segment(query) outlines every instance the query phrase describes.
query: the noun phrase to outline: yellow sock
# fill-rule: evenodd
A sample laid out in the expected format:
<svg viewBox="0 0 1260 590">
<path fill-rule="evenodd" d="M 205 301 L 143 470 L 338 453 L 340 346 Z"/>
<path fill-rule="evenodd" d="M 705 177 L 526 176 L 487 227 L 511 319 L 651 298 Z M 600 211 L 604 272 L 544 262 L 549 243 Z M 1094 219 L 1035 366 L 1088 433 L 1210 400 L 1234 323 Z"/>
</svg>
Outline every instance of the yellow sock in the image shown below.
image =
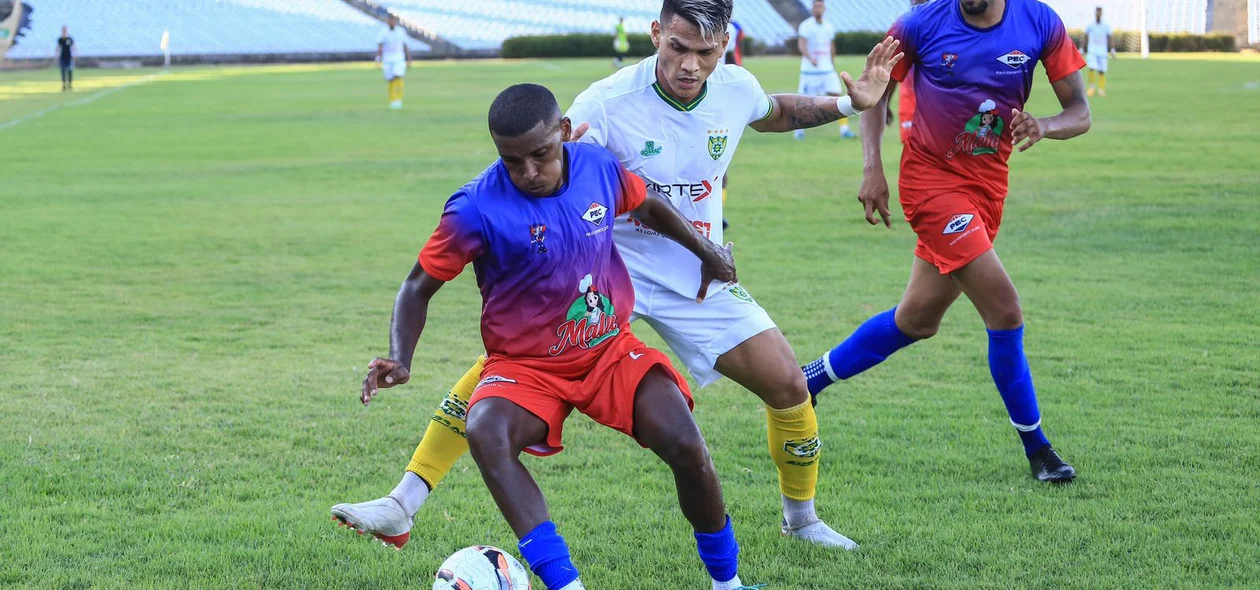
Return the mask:
<svg viewBox="0 0 1260 590">
<path fill-rule="evenodd" d="M 727 200 L 728 192 L 726 187 L 723 187 L 722 192 L 722 202 L 725 207 Z"/>
<path fill-rule="evenodd" d="M 838 118 L 837 124 L 842 127 L 846 125 L 847 123 L 847 117 L 843 117 L 839 119 Z"/>
<path fill-rule="evenodd" d="M 396 96 L 395 100 L 402 101 L 404 97 L 405 91 L 405 83 L 404 78 L 400 77 L 395 78 L 396 88 Z"/>
<path fill-rule="evenodd" d="M 407 469 L 425 480 L 431 489 L 435 488 L 449 471 L 459 457 L 468 452 L 469 448 L 466 438 L 466 417 L 469 401 L 479 381 L 485 360 L 483 355 L 477 361 L 455 385 L 443 400 L 431 418 L 425 433 L 415 451 Z"/>
<path fill-rule="evenodd" d="M 798 406 L 786 409 L 776 409 L 766 406 L 769 451 L 778 469 L 781 493 L 789 499 L 800 501 L 808 500 L 814 497 L 819 476 L 819 466 L 822 444 L 818 436 L 818 426 L 816 414 L 809 401 Z"/>
<path fill-rule="evenodd" d="M 1105 92 L 1106 88 L 1106 75 L 1103 73 L 1099 73 L 1098 78 L 1098 83 L 1099 89 Z"/>
<path fill-rule="evenodd" d="M 1088 82 L 1090 86 L 1095 86 L 1097 79 L 1097 73 L 1093 70 L 1088 70 Z"/>
<path fill-rule="evenodd" d="M 396 88 L 394 80 L 390 80 L 387 82 L 388 100 L 392 103 L 395 99 L 396 93 L 395 88 Z"/>
</svg>

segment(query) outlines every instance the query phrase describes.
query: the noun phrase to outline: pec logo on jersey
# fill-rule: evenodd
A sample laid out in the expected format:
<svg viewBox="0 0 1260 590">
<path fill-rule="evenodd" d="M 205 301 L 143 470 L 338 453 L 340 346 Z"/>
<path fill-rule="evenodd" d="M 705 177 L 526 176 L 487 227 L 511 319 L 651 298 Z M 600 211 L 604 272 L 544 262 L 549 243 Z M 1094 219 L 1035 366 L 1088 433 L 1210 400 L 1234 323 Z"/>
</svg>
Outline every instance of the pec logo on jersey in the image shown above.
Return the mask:
<svg viewBox="0 0 1260 590">
<path fill-rule="evenodd" d="M 593 202 L 585 213 L 580 217 L 583 219 L 597 226 L 601 225 L 605 218 L 608 209 L 604 206 Z"/>
<path fill-rule="evenodd" d="M 1019 68 L 1032 59 L 1030 56 L 1018 50 L 1013 50 L 997 58 L 998 61 L 1013 69 Z"/>
<path fill-rule="evenodd" d="M 535 246 L 535 253 L 546 253 L 547 251 L 545 244 L 546 230 L 547 229 L 545 224 L 530 225 L 531 244 Z"/>
<path fill-rule="evenodd" d="M 974 214 L 959 214 L 953 216 L 944 228 L 943 235 L 949 235 L 963 232 L 974 218 Z"/>
<path fill-rule="evenodd" d="M 490 375 L 481 380 L 476 387 L 478 389 L 482 387 L 499 383 L 504 383 L 515 384 L 518 382 L 515 380 L 497 375 Z"/>
<path fill-rule="evenodd" d="M 711 131 L 708 140 L 708 153 L 715 161 L 720 159 L 724 153 L 727 145 L 728 135 L 717 135 L 714 133 L 724 133 L 725 129 L 721 131 Z"/>
<path fill-rule="evenodd" d="M 658 145 L 653 141 L 646 141 L 644 148 L 640 151 L 640 155 L 646 158 L 650 158 L 662 154 L 663 147 Z"/>
<path fill-rule="evenodd" d="M 942 55 L 942 60 L 941 64 L 947 75 L 953 75 L 954 73 L 953 69 L 958 60 L 958 55 L 950 52 L 944 52 Z"/>
</svg>

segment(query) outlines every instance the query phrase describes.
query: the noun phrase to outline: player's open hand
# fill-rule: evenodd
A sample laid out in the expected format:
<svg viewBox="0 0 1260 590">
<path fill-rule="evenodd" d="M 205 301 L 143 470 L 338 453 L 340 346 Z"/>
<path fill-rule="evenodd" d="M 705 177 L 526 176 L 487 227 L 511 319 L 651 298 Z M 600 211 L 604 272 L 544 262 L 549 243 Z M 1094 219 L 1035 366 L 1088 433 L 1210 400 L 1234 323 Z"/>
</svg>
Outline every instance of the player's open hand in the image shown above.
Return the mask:
<svg viewBox="0 0 1260 590">
<path fill-rule="evenodd" d="M 378 357 L 369 363 L 367 376 L 363 382 L 361 397 L 361 402 L 366 406 L 371 402 L 372 398 L 376 396 L 379 388 L 388 388 L 406 383 L 410 377 L 409 370 L 396 360 L 382 358 Z"/>
<path fill-rule="evenodd" d="M 707 296 L 709 285 L 714 281 L 722 281 L 727 284 L 733 284 L 738 282 L 737 276 L 732 254 L 733 242 L 729 242 L 723 247 L 719 248 L 715 246 L 709 249 L 709 254 L 702 261 L 700 286 L 696 299 L 697 303 L 702 302 Z"/>
<path fill-rule="evenodd" d="M 840 74 L 855 109 L 861 111 L 875 106 L 883 97 L 891 78 L 891 72 L 905 55 L 899 51 L 900 41 L 889 35 L 874 47 L 868 55 L 865 66 L 860 76 L 856 81 L 845 71 Z"/>
<path fill-rule="evenodd" d="M 882 171 L 875 172 L 867 172 L 864 176 L 858 197 L 859 202 L 863 203 L 866 220 L 872 225 L 877 225 L 881 219 L 886 227 L 891 228 L 891 215 L 889 209 L 889 189 L 887 181 Z M 878 212 L 880 219 L 876 219 L 875 213 Z"/>
<path fill-rule="evenodd" d="M 1031 147 L 1043 138 L 1045 134 L 1045 130 L 1041 121 L 1031 114 L 1012 108 L 1012 145 L 1018 147 L 1018 151 L 1022 152 Z M 1020 145 L 1021 141 L 1025 142 Z"/>
</svg>

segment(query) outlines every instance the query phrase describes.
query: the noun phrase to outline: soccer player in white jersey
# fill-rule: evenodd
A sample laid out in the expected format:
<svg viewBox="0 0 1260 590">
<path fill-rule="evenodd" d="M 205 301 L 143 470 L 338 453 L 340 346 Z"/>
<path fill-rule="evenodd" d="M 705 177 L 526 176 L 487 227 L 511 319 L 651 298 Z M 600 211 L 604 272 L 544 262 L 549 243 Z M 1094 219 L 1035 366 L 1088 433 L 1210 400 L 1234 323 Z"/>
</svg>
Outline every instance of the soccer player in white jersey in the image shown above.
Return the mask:
<svg viewBox="0 0 1260 590">
<path fill-rule="evenodd" d="M 1085 46 L 1086 61 L 1089 71 L 1089 86 L 1086 94 L 1093 97 L 1096 92 L 1101 96 L 1106 96 L 1106 76 L 1109 58 L 1114 55 L 1114 49 L 1112 45 L 1111 27 L 1102 20 L 1103 9 L 1100 5 L 1095 12 L 1095 22 L 1086 27 Z"/>
<path fill-rule="evenodd" d="M 812 3 L 811 16 L 798 26 L 798 48 L 802 56 L 800 67 L 800 80 L 798 90 L 801 95 L 820 96 L 840 96 L 844 90 L 834 67 L 835 45 L 835 29 L 823 19 L 826 8 L 825 0 L 816 0 Z M 839 120 L 840 137 L 847 138 L 855 136 L 847 124 L 847 117 Z M 797 129 L 794 134 L 796 139 L 804 139 L 804 129 Z"/>
<path fill-rule="evenodd" d="M 842 98 L 766 94 L 752 73 L 733 65 L 720 65 L 733 0 L 664 0 L 659 20 L 652 24 L 652 40 L 659 53 L 591 85 L 575 101 L 567 115 L 577 126 L 574 139 L 600 144 L 614 153 L 626 168 L 643 178 L 649 188 L 667 197 L 705 238 L 723 244 L 720 184 L 746 126 L 762 132 L 783 132 L 826 124 L 875 105 L 888 85 L 891 68 L 901 59 L 898 42 L 889 38 L 874 47 L 858 80 L 842 74 L 850 95 Z M 637 295 L 632 317 L 645 319 L 675 352 L 702 388 L 726 376 L 756 394 L 765 404 L 769 452 L 778 470 L 783 511 L 782 534 L 829 547 L 856 548 L 858 544 L 831 529 L 816 513 L 814 503 L 822 444 L 803 374 L 784 335 L 748 291 L 738 285 L 702 284 L 693 255 L 628 217 L 614 225 L 614 238 L 630 274 Z M 399 548 L 407 542 L 414 515 L 457 458 L 468 450 L 465 427 L 467 404 L 483 376 L 480 360 L 453 388 L 438 408 L 400 483 L 387 497 L 356 504 L 339 504 L 332 508 L 333 519 Z M 406 382 L 383 372 L 374 387 L 385 388 Z"/>
<path fill-rule="evenodd" d="M 388 27 L 382 31 L 378 45 L 377 60 L 381 63 L 385 79 L 388 85 L 389 107 L 396 110 L 403 108 L 404 78 L 407 69 L 411 66 L 412 58 L 407 42 L 408 36 L 404 28 L 400 26 L 397 16 L 390 14 L 388 18 Z"/>
</svg>

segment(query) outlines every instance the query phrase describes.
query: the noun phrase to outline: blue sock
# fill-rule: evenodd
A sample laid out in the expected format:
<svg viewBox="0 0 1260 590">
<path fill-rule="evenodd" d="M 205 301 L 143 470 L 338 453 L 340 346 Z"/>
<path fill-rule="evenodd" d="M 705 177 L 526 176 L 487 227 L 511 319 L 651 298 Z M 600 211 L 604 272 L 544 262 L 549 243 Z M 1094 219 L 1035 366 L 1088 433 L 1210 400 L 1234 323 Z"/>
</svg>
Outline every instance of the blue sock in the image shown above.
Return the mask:
<svg viewBox="0 0 1260 590">
<path fill-rule="evenodd" d="M 543 582 L 548 590 L 558 590 L 579 578 L 579 572 L 572 562 L 569 550 L 563 538 L 557 533 L 555 523 L 548 521 L 539 525 L 519 541 L 518 549 L 532 570 Z"/>
<path fill-rule="evenodd" d="M 871 317 L 844 341 L 826 354 L 804 367 L 810 393 L 815 395 L 836 381 L 850 378 L 884 361 L 891 354 L 917 341 L 902 333 L 894 321 L 896 307 Z"/>
<path fill-rule="evenodd" d="M 730 519 L 727 515 L 725 527 L 716 533 L 694 533 L 697 543 L 698 552 L 711 577 L 718 582 L 726 582 L 736 578 L 738 571 L 738 561 L 739 547 L 734 535 Z"/>
<path fill-rule="evenodd" d="M 1023 326 L 1012 330 L 989 330 L 989 363 L 992 376 L 1006 407 L 1012 423 L 1017 430 L 1028 456 L 1050 444 L 1040 426 L 1041 417 L 1034 387 L 1023 346 Z"/>
</svg>

